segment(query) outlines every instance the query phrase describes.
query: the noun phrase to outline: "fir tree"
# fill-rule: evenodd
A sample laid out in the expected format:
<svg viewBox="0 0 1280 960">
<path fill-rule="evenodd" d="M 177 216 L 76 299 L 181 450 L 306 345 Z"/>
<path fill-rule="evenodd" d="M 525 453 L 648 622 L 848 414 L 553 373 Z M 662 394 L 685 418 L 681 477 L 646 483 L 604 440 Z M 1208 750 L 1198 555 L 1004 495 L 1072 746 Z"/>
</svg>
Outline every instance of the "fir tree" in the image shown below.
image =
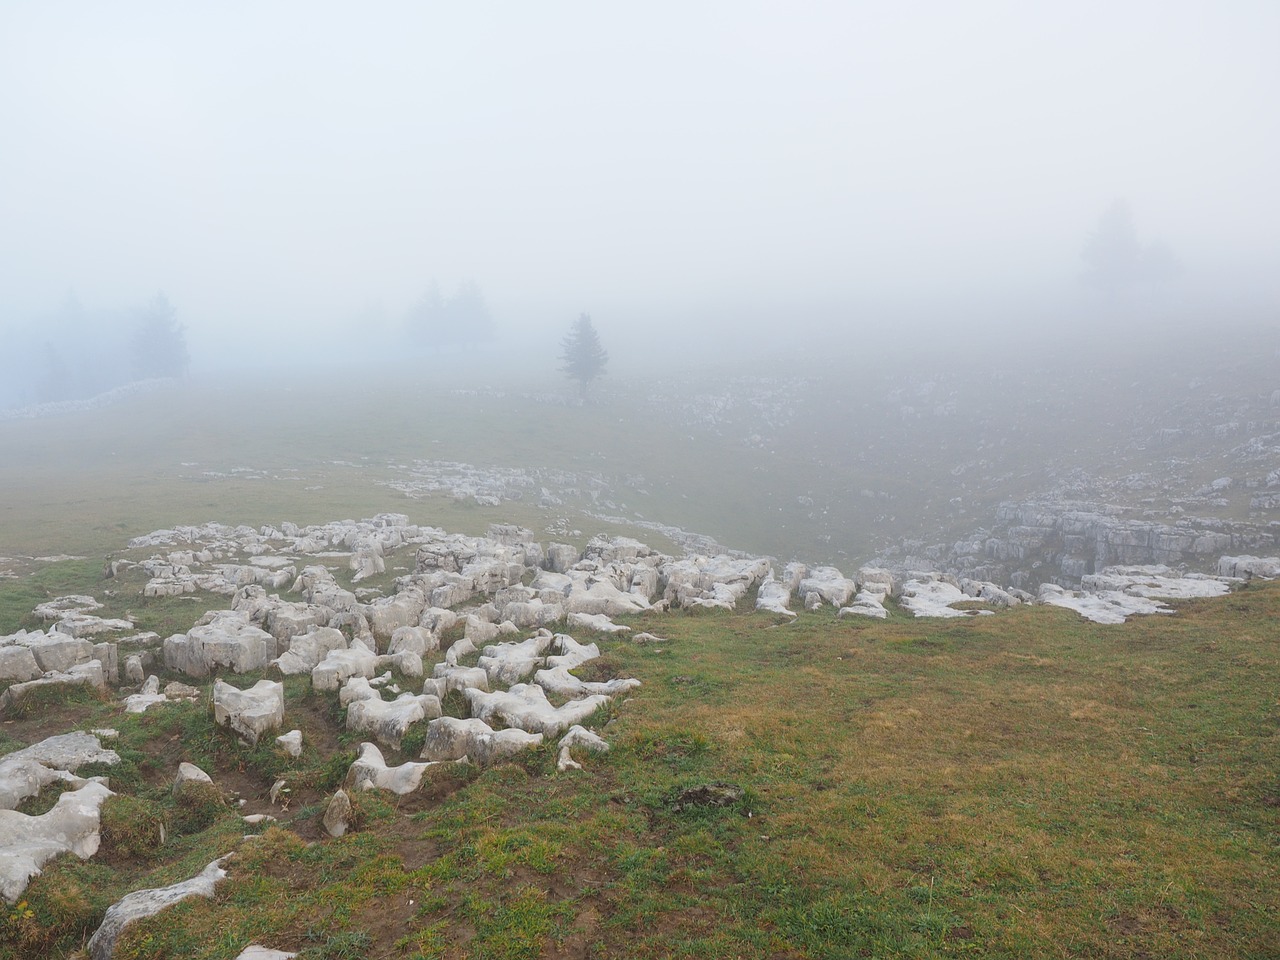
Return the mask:
<svg viewBox="0 0 1280 960">
<path fill-rule="evenodd" d="M 574 323 L 562 341 L 561 362 L 560 371 L 579 383 L 581 393 L 584 397 L 591 382 L 603 373 L 608 361 L 608 355 L 602 345 L 589 315 L 583 313 Z"/>
</svg>

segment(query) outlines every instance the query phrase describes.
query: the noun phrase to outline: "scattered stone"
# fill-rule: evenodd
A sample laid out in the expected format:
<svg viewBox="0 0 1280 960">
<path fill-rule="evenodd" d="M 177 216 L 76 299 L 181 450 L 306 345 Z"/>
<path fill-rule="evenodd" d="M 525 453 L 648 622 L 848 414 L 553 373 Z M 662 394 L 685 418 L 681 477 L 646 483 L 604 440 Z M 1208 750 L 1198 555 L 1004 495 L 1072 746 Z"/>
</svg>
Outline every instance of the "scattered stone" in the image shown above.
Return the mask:
<svg viewBox="0 0 1280 960">
<path fill-rule="evenodd" d="M 29 816 L 10 809 L 0 810 L 0 894 L 10 903 L 16 902 L 33 876 L 38 875 L 46 862 L 63 853 L 71 853 L 83 860 L 93 857 L 100 845 L 100 809 L 103 802 L 114 794 L 101 782 L 89 782 L 76 789 L 62 793 L 53 808 L 38 816 Z"/>
<path fill-rule="evenodd" d="M 332 797 L 323 817 L 323 826 L 330 836 L 336 838 L 342 837 L 349 830 L 350 820 L 353 812 L 349 797 L 344 790 L 340 789 Z"/>
<path fill-rule="evenodd" d="M 43 788 L 53 782 L 60 781 L 79 787 L 91 782 L 106 783 L 102 778 L 81 779 L 73 774 L 79 767 L 90 763 L 117 764 L 121 758 L 113 751 L 102 748 L 98 733 L 75 732 L 51 737 L 0 758 L 0 810 L 13 810 L 25 799 L 38 795 Z"/>
<path fill-rule="evenodd" d="M 117 938 L 127 925 L 137 920 L 154 915 L 167 907 L 191 896 L 212 897 L 217 883 L 227 875 L 222 867 L 225 857 L 208 864 L 196 877 L 166 887 L 135 891 L 127 895 L 108 909 L 101 924 L 88 943 L 90 960 L 111 960 Z"/>
<path fill-rule="evenodd" d="M 543 734 L 514 729 L 495 730 L 481 719 L 461 719 L 450 717 L 442 717 L 430 721 L 420 758 L 430 761 L 456 761 L 466 759 L 478 765 L 485 765 L 542 744 Z"/>
<path fill-rule="evenodd" d="M 559 772 L 564 772 L 570 769 L 582 769 L 581 764 L 572 759 L 571 748 L 576 747 L 598 753 L 606 752 L 610 749 L 608 743 L 596 734 L 579 725 L 573 725 L 560 741 L 557 768 Z"/>
<path fill-rule="evenodd" d="M 543 688 L 535 684 L 515 684 L 509 690 L 487 693 L 473 689 L 464 691 L 473 716 L 488 722 L 495 720 L 507 726 L 550 737 L 556 736 L 573 725 L 589 717 L 598 709 L 609 702 L 609 696 L 595 695 L 569 702 L 558 708 L 550 704 Z"/>
<path fill-rule="evenodd" d="M 256 945 L 249 945 L 237 956 L 236 960 L 289 960 L 296 957 L 296 953 L 272 949 Z"/>
<path fill-rule="evenodd" d="M 188 762 L 181 762 L 172 787 L 172 792 L 175 798 L 181 799 L 188 795 L 203 793 L 215 788 L 212 778 L 204 771 L 197 766 Z"/>
<path fill-rule="evenodd" d="M 613 622 L 607 614 L 590 614 L 575 612 L 568 615 L 568 621 L 569 625 L 602 633 L 611 634 L 631 632 L 631 628 L 624 625 L 620 625 Z"/>
<path fill-rule="evenodd" d="M 87 686 L 101 692 L 107 688 L 101 662 L 93 660 L 88 662 L 75 665 L 65 672 L 49 673 L 38 679 L 10 685 L 0 696 L 0 715 L 4 715 L 16 708 L 28 697 L 37 694 L 41 690 L 58 687 Z"/>
<path fill-rule="evenodd" d="M 214 723 L 231 729 L 250 745 L 254 746 L 262 735 L 281 726 L 284 719 L 284 689 L 281 683 L 262 679 L 247 690 L 240 690 L 220 680 L 215 680 L 213 688 Z"/>
<path fill-rule="evenodd" d="M 294 759 L 301 757 L 303 742 L 301 730 L 296 729 L 276 738 L 276 742 L 287 755 Z"/>
<path fill-rule="evenodd" d="M 348 777 L 354 788 L 359 790 L 382 789 L 401 795 L 409 794 L 418 789 L 425 772 L 431 763 L 406 762 L 398 766 L 389 768 L 382 753 L 374 743 L 364 742 L 360 747 L 358 758 L 350 769 Z"/>
<path fill-rule="evenodd" d="M 185 634 L 177 634 L 166 639 L 163 645 L 164 661 L 168 669 L 200 678 L 207 677 L 220 666 L 238 673 L 262 670 L 276 657 L 277 642 L 272 635 L 252 624 L 247 614 L 241 611 L 223 610 L 209 613 Z"/>
</svg>

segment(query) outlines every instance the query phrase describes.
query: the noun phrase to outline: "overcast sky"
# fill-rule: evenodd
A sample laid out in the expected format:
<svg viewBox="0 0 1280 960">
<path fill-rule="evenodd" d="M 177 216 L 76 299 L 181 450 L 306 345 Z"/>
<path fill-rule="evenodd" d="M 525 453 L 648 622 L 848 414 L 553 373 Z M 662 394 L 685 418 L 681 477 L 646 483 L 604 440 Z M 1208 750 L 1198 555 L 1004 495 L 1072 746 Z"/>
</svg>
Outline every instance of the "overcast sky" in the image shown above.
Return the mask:
<svg viewBox="0 0 1280 960">
<path fill-rule="evenodd" d="M 373 310 L 395 321 L 434 277 L 447 292 L 464 279 L 479 282 L 502 328 L 546 325 L 558 334 L 583 309 L 601 326 L 768 317 L 785 327 L 798 311 L 867 317 L 866 304 L 1074 283 L 1081 245 L 1111 200 L 1127 198 L 1140 237 L 1166 241 L 1193 276 L 1274 283 L 1280 258 L 1280 3 L 1205 2 L 665 3 L 112 3 L 8 0 L 0 6 L 0 322 L 22 322 L 75 294 L 89 306 L 125 307 L 165 290 L 198 347 L 251 334 L 271 343 L 304 325 L 331 330 Z"/>
</svg>

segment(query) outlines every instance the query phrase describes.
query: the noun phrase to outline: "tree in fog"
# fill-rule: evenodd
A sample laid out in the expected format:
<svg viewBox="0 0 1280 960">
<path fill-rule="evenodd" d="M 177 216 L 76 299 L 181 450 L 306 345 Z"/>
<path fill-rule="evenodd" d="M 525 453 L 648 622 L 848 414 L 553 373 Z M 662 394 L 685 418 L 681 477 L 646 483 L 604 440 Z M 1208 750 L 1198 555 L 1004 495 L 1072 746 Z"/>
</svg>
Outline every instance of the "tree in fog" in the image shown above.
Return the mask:
<svg viewBox="0 0 1280 960">
<path fill-rule="evenodd" d="M 1138 284 L 1164 282 L 1181 272 L 1178 262 L 1166 244 L 1156 241 L 1140 243 L 1130 207 L 1124 199 L 1116 199 L 1103 213 L 1096 228 L 1087 239 L 1080 255 L 1088 267 L 1083 280 L 1113 294 Z"/>
<path fill-rule="evenodd" d="M 176 310 L 161 292 L 142 311 L 131 342 L 133 374 L 136 379 L 183 376 L 186 372 L 189 364 L 189 355 L 186 342 L 185 327 L 176 321 Z"/>
<path fill-rule="evenodd" d="M 580 392 L 585 396 L 591 382 L 603 373 L 608 361 L 608 355 L 602 345 L 589 315 L 584 313 L 577 319 L 561 342 L 561 365 L 559 369 L 571 379 L 579 382 Z"/>
<path fill-rule="evenodd" d="M 451 297 L 445 299 L 441 294 L 438 285 L 433 282 L 424 295 L 408 312 L 405 326 L 411 338 L 435 347 L 448 347 L 474 344 L 491 338 L 493 334 L 493 320 L 478 284 L 469 280 L 461 284 Z"/>
</svg>

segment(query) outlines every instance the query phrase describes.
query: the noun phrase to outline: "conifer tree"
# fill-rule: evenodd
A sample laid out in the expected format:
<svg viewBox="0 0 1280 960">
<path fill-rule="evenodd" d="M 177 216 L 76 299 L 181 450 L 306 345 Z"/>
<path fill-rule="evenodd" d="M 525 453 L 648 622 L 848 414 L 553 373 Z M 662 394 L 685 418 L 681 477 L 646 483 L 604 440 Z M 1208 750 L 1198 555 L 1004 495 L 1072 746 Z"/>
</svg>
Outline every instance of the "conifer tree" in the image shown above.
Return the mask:
<svg viewBox="0 0 1280 960">
<path fill-rule="evenodd" d="M 609 357 L 602 345 L 589 315 L 582 313 L 562 341 L 561 362 L 560 371 L 579 383 L 581 395 L 585 396 L 591 382 L 603 373 Z"/>
</svg>

